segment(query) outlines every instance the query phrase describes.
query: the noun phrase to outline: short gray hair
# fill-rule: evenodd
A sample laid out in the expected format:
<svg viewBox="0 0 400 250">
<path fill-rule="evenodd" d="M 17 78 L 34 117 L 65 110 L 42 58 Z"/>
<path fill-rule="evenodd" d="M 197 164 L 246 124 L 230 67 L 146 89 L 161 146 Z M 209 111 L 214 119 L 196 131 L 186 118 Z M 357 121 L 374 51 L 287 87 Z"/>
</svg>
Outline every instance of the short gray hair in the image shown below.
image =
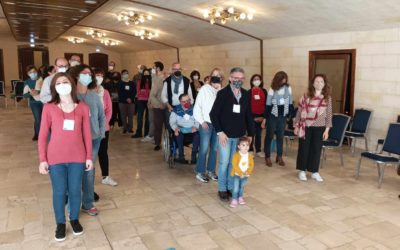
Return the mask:
<svg viewBox="0 0 400 250">
<path fill-rule="evenodd" d="M 236 73 L 237 72 L 241 72 L 239 73 L 245 74 L 245 72 L 243 68 L 239 67 L 235 67 L 230 70 L 230 74 Z"/>
</svg>

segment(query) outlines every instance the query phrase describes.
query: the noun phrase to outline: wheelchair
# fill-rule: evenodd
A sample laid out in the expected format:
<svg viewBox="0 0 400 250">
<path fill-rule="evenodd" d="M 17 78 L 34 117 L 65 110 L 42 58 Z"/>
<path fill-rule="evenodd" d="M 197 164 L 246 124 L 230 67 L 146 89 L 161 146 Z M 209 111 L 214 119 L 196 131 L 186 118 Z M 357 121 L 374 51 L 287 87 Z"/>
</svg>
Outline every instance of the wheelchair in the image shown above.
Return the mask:
<svg viewBox="0 0 400 250">
<path fill-rule="evenodd" d="M 164 157 L 164 161 L 167 162 L 169 168 L 174 168 L 176 163 L 175 160 L 177 159 L 178 155 L 178 146 L 175 135 L 173 130 L 169 128 L 165 128 L 164 130 L 163 137 L 163 144 L 162 142 Z M 191 148 L 191 145 L 193 141 L 193 134 L 191 133 L 189 134 L 185 134 L 184 137 L 184 147 L 188 147 Z"/>
</svg>

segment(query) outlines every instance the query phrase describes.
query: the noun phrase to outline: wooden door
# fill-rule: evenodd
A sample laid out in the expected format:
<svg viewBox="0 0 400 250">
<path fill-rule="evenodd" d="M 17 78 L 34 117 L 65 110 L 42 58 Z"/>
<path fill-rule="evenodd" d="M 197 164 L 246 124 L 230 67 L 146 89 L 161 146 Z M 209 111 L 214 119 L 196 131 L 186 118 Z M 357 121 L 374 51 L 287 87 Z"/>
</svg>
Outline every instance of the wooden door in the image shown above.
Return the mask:
<svg viewBox="0 0 400 250">
<path fill-rule="evenodd" d="M 3 51 L 4 50 L 0 49 L 0 81 L 3 81 L 5 83 L 4 67 L 3 55 Z"/>
<path fill-rule="evenodd" d="M 93 53 L 89 54 L 89 64 L 91 67 L 98 68 L 104 70 L 104 72 L 107 72 L 108 70 L 108 56 L 107 54 L 99 53 Z"/>
<path fill-rule="evenodd" d="M 39 67 L 42 65 L 48 65 L 49 63 L 49 57 L 48 48 L 46 47 L 34 48 L 23 46 L 19 46 L 18 49 L 18 62 L 19 78 L 22 80 L 27 79 L 28 77 L 26 73 L 26 67 L 29 65 L 36 65 L 34 66 Z"/>
<path fill-rule="evenodd" d="M 332 95 L 333 113 L 342 113 L 350 115 L 353 113 L 354 97 L 355 52 L 355 50 L 342 50 L 338 51 L 332 50 L 334 51 L 310 51 L 309 61 L 310 81 L 314 75 L 320 73 L 325 74 L 332 89 Z"/>
</svg>

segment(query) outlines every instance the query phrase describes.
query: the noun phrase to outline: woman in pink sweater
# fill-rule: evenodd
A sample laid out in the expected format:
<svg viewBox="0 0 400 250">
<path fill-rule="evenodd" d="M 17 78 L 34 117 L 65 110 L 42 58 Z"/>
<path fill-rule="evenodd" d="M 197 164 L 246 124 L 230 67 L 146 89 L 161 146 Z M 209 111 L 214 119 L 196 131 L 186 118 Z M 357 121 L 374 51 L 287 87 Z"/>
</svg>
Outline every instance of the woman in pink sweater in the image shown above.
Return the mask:
<svg viewBox="0 0 400 250">
<path fill-rule="evenodd" d="M 95 90 L 99 96 L 103 106 L 106 118 L 105 129 L 105 137 L 101 141 L 99 150 L 98 154 L 100 167 L 101 167 L 102 177 L 102 184 L 107 185 L 113 186 L 117 186 L 119 184 L 109 176 L 109 166 L 108 149 L 109 133 L 110 127 L 109 123 L 111 119 L 112 115 L 112 101 L 109 93 L 102 85 L 104 78 L 104 71 L 101 69 L 96 69 L 95 72 L 97 86 Z"/>
<path fill-rule="evenodd" d="M 65 240 L 66 234 L 65 204 L 67 192 L 68 196 L 70 209 L 70 222 L 74 236 L 83 234 L 83 229 L 79 222 L 79 215 L 81 203 L 81 193 L 82 177 L 85 170 L 89 171 L 93 169 L 92 156 L 92 144 L 90 123 L 88 106 L 84 103 L 78 101 L 76 93 L 76 85 L 73 79 L 67 73 L 57 73 L 52 80 L 50 87 L 52 98 L 50 102 L 44 106 L 39 136 L 38 146 L 40 163 L 38 171 L 42 174 L 50 174 L 53 193 L 53 205 L 57 226 L 55 234 L 55 241 L 61 241 Z"/>
</svg>

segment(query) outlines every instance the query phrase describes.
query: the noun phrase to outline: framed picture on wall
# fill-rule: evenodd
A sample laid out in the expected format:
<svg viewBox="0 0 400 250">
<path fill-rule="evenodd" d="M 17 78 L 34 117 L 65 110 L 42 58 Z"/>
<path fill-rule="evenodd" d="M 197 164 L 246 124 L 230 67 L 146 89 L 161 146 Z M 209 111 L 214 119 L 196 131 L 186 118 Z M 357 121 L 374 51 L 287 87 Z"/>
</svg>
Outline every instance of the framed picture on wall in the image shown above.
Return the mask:
<svg viewBox="0 0 400 250">
<path fill-rule="evenodd" d="M 81 63 L 84 63 L 83 57 L 83 53 L 64 53 L 64 57 L 69 61 L 72 55 L 78 55 L 80 57 L 81 61 Z"/>
</svg>

